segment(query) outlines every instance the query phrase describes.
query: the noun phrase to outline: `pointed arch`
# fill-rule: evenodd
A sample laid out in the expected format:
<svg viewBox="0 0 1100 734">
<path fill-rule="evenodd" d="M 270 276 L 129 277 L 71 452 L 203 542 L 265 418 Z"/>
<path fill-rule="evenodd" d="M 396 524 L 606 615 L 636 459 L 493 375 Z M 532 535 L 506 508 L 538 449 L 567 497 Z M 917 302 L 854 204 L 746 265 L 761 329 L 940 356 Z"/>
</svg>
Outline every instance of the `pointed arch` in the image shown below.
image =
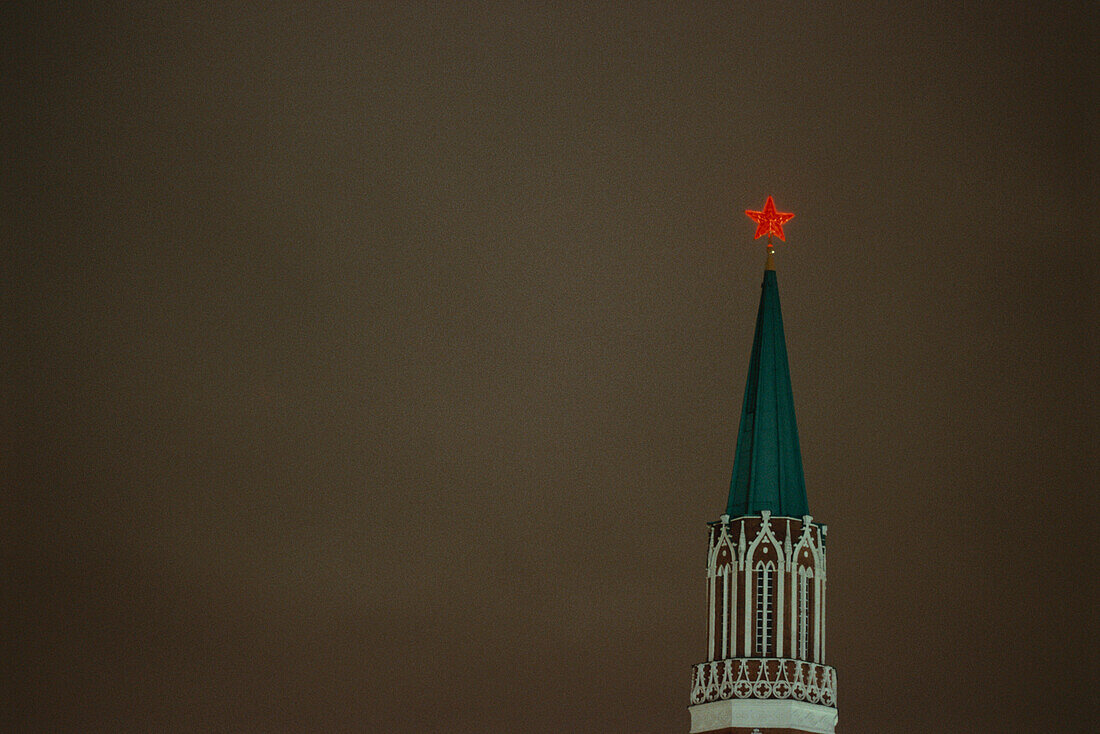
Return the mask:
<svg viewBox="0 0 1100 734">
<path fill-rule="evenodd" d="M 731 617 L 729 598 L 730 575 L 735 567 L 737 554 L 726 525 L 723 523 L 712 536 L 713 540 L 708 557 L 707 573 L 708 577 L 708 614 L 709 622 L 708 643 L 709 661 L 726 658 Z"/>
</svg>

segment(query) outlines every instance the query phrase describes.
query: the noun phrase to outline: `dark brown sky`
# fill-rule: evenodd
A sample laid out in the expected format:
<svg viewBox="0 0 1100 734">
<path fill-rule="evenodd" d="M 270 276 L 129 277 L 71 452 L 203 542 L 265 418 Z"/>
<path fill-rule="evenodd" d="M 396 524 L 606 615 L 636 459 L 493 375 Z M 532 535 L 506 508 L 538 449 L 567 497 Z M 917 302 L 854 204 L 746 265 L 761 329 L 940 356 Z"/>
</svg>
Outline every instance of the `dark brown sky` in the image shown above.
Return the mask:
<svg viewBox="0 0 1100 734">
<path fill-rule="evenodd" d="M 704 657 L 705 524 L 723 511 L 764 255 L 743 212 L 770 195 L 796 215 L 779 250 L 779 276 L 811 511 L 830 527 L 828 660 L 839 669 L 841 733 L 1084 731 L 1094 711 L 1098 314 L 1095 22 L 1085 3 L 943 3 L 645 5 L 393 4 L 315 9 L 284 4 L 7 9 L 3 30 L 3 540 L 6 730 L 25 732 L 686 732 L 690 666 Z"/>
</svg>

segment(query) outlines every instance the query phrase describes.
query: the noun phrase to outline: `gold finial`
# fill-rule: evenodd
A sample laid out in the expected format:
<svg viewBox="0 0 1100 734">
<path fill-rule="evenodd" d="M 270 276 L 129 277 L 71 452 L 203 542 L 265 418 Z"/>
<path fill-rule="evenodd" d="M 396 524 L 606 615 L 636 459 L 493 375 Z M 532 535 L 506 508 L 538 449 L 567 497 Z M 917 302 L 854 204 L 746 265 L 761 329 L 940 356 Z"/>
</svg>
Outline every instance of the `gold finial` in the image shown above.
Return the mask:
<svg viewBox="0 0 1100 734">
<path fill-rule="evenodd" d="M 767 270 L 775 271 L 774 248 L 769 235 L 767 246 L 767 257 L 765 267 L 766 272 Z"/>
</svg>

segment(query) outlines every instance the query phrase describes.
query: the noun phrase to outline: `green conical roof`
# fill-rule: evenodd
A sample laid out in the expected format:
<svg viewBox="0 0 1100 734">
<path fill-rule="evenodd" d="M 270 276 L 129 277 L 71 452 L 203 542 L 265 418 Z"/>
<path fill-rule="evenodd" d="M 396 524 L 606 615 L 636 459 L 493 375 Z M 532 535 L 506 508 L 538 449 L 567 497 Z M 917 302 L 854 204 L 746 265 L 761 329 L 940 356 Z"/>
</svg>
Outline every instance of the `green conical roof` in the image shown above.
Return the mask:
<svg viewBox="0 0 1100 734">
<path fill-rule="evenodd" d="M 774 515 L 799 517 L 809 514 L 795 415 L 776 275 L 770 253 L 765 271 L 743 404 L 729 496 L 726 512 L 731 517 L 755 514 L 767 509 Z"/>
</svg>

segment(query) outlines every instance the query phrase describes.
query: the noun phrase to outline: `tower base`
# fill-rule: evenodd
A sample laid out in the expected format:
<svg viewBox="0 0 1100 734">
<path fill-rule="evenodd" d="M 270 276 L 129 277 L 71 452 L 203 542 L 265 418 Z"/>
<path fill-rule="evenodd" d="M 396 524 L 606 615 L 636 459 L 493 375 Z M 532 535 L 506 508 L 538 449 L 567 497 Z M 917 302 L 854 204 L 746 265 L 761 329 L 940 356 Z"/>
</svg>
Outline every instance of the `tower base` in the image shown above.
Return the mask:
<svg viewBox="0 0 1100 734">
<path fill-rule="evenodd" d="M 834 734 L 838 716 L 836 708 L 801 701 L 781 700 L 729 699 L 690 706 L 691 725 L 690 734 L 750 734 L 756 728 L 763 734 Z"/>
</svg>

